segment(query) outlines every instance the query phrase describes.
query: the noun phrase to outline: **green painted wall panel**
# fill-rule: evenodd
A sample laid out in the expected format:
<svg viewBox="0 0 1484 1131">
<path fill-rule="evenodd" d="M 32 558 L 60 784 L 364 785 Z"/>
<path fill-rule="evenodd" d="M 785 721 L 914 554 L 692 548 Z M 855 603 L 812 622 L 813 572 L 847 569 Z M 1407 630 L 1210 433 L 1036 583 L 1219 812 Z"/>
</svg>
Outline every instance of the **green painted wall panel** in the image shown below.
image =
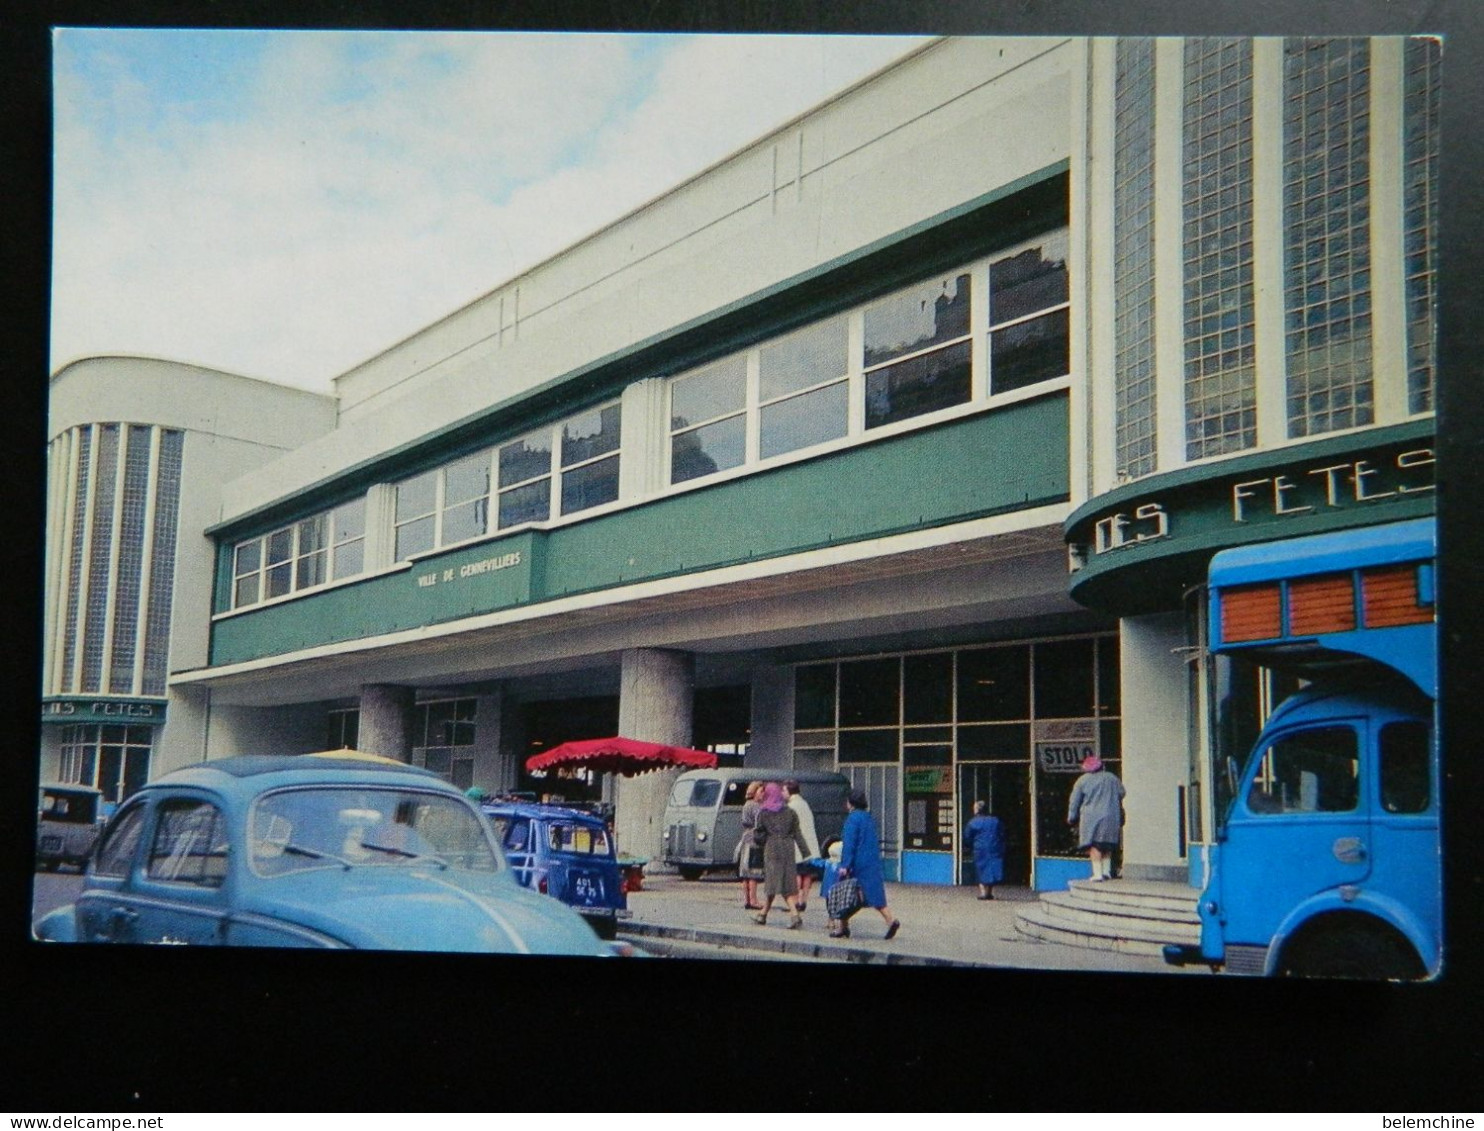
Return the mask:
<svg viewBox="0 0 1484 1131">
<path fill-rule="evenodd" d="M 1064 500 L 1068 493 L 1068 397 L 1059 393 L 644 504 L 545 532 L 531 530 L 426 558 L 410 568 L 232 616 L 213 625 L 211 663 L 222 665 L 451 621 L 551 598 L 866 539 Z"/>
</svg>

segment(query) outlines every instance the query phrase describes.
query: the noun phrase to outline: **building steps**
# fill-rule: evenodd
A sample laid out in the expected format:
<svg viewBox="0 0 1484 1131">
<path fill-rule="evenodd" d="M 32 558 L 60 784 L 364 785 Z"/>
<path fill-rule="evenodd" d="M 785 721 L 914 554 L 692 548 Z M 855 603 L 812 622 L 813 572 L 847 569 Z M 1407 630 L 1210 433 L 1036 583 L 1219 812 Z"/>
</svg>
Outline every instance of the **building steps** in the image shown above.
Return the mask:
<svg viewBox="0 0 1484 1131">
<path fill-rule="evenodd" d="M 1114 879 L 1097 883 L 1076 879 L 1065 892 L 1047 892 L 1016 916 L 1015 927 L 1020 933 L 1048 942 L 1126 953 L 1159 956 L 1165 945 L 1199 943 L 1198 892 L 1184 884 Z"/>
</svg>

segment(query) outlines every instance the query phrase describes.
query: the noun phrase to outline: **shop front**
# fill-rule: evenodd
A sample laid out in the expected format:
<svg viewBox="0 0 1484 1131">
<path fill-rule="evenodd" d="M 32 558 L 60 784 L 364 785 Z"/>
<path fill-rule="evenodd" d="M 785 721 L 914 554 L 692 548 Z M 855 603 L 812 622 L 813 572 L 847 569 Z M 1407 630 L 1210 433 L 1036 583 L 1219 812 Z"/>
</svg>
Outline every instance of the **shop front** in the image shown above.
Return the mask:
<svg viewBox="0 0 1484 1131">
<path fill-rule="evenodd" d="M 104 806 L 117 805 L 145 784 L 150 775 L 152 756 L 158 736 L 166 720 L 166 700 L 154 698 L 142 698 L 57 696 L 46 699 L 42 705 L 43 750 L 51 752 L 54 760 L 43 760 L 43 779 L 90 786 L 100 789 Z"/>
<path fill-rule="evenodd" d="M 1084 756 L 1095 752 L 1116 771 L 1120 764 L 1119 652 L 1117 635 L 1100 634 L 1003 642 L 970 647 L 804 664 L 795 667 L 794 766 L 838 770 L 867 794 L 880 829 L 888 876 L 905 882 L 949 885 L 975 882 L 962 834 L 976 800 L 983 800 L 1005 826 L 1006 882 L 1047 890 L 1063 887 L 1082 862 L 1065 819 L 1068 797 Z"/>
</svg>

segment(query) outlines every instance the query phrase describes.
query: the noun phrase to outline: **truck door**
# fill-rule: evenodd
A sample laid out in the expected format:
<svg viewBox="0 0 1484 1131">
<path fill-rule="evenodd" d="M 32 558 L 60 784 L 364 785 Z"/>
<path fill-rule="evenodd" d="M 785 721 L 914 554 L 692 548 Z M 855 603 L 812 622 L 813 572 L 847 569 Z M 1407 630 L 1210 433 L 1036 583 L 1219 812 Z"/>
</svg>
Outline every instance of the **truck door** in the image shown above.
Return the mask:
<svg viewBox="0 0 1484 1131">
<path fill-rule="evenodd" d="M 1291 727 L 1264 737 L 1264 747 L 1249 767 L 1226 828 L 1221 850 L 1221 903 L 1227 944 L 1267 945 L 1283 919 L 1296 905 L 1315 893 L 1364 880 L 1370 872 L 1372 852 L 1366 799 L 1362 795 L 1361 755 L 1366 735 L 1364 719 L 1348 719 Z"/>
</svg>

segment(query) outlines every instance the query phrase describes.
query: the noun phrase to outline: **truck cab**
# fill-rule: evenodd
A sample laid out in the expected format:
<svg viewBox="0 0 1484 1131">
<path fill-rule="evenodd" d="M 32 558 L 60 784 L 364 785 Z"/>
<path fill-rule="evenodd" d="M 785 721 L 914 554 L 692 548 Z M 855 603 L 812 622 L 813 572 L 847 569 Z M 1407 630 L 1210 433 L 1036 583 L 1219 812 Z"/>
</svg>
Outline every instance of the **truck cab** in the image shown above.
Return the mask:
<svg viewBox="0 0 1484 1131">
<path fill-rule="evenodd" d="M 1209 567 L 1212 653 L 1261 664 L 1291 675 L 1300 688 L 1273 709 L 1250 751 L 1216 751 L 1230 793 L 1200 901 L 1200 947 L 1166 947 L 1170 963 L 1203 962 L 1233 973 L 1399 979 L 1431 977 L 1440 970 L 1442 933 L 1433 522 L 1415 521 L 1220 552 Z"/>
</svg>

